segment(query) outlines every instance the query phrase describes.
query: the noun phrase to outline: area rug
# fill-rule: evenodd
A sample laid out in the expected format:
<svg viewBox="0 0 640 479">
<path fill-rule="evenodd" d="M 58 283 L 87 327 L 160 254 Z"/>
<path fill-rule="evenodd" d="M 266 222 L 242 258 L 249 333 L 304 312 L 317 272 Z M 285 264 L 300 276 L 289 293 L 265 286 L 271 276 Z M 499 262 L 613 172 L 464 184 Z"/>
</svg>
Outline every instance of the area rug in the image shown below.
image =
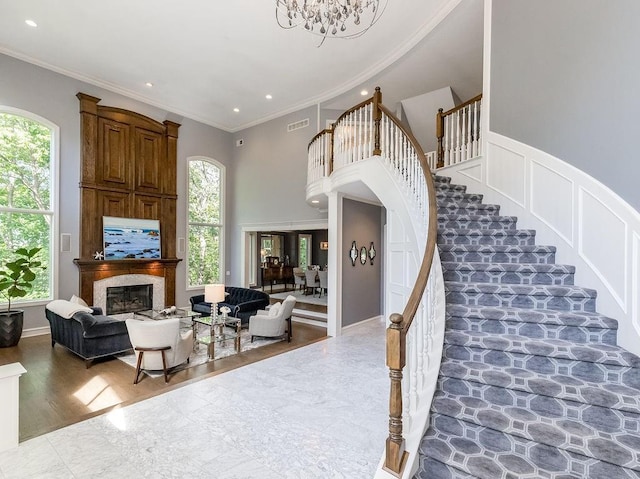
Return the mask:
<svg viewBox="0 0 640 479">
<path fill-rule="evenodd" d="M 190 357 L 190 362 L 182 364 L 170 369 L 168 373 L 173 373 L 208 362 L 207 346 L 203 344 L 197 344 L 194 351 Z M 241 330 L 240 353 L 268 345 L 283 340 L 278 338 L 262 338 L 256 337 L 252 343 L 247 329 Z M 236 354 L 233 338 L 222 343 L 215 343 L 215 360 L 221 359 Z M 136 368 L 136 357 L 134 353 L 116 356 L 117 358 L 133 368 Z M 144 373 L 153 378 L 163 376 L 163 370 L 153 371 L 144 370 Z M 206 326 L 202 326 L 198 333 L 198 338 L 208 334 Z"/>
</svg>

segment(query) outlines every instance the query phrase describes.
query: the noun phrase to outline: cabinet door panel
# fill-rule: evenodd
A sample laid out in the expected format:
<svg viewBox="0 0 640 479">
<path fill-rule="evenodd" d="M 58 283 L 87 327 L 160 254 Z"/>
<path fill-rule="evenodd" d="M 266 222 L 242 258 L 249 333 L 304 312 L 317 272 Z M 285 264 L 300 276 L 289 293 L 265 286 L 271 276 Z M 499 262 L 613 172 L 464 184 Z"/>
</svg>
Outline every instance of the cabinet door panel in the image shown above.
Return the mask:
<svg viewBox="0 0 640 479">
<path fill-rule="evenodd" d="M 149 219 L 160 219 L 161 217 L 162 198 L 158 197 L 148 196 L 136 194 L 134 201 L 135 206 L 134 209 L 134 215 L 136 218 Z"/>
<path fill-rule="evenodd" d="M 136 162 L 136 189 L 143 191 L 161 193 L 161 169 L 164 163 L 163 146 L 163 138 L 160 134 L 146 130 L 136 128 L 134 145 Z"/>
<path fill-rule="evenodd" d="M 128 187 L 130 183 L 129 178 L 130 151 L 129 144 L 129 126 L 125 124 L 102 118 L 100 117 L 98 131 L 98 166 L 97 171 L 99 183 L 108 184 L 115 184 L 120 187 Z"/>
<path fill-rule="evenodd" d="M 100 204 L 101 202 L 102 209 L 99 221 L 101 221 L 101 216 L 130 217 L 130 199 L 128 193 L 121 193 L 115 192 L 103 191 L 99 193 L 101 199 Z"/>
</svg>

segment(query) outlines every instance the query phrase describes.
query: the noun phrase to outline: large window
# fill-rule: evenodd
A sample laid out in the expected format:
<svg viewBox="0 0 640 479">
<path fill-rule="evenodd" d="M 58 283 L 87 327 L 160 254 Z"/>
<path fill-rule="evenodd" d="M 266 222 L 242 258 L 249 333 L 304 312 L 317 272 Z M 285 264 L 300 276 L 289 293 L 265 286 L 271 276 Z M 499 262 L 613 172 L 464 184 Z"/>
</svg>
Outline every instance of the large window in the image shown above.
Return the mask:
<svg viewBox="0 0 640 479">
<path fill-rule="evenodd" d="M 54 206 L 55 136 L 57 131 L 53 125 L 47 125 L 43 119 L 34 120 L 35 116 L 0 107 L 0 262 L 4 263 L 9 258 L 13 257 L 12 252 L 20 247 L 31 248 L 38 247 L 42 248 L 39 258 L 47 268 L 47 273 L 38 275 L 33 287 L 21 301 L 38 300 L 46 300 L 53 297 L 53 255 L 52 241 L 55 223 Z M 0 302 L 4 302 L 4 298 L 0 296 Z"/>
<path fill-rule="evenodd" d="M 188 268 L 188 287 L 199 287 L 207 284 L 224 282 L 224 267 L 223 259 L 224 243 L 223 238 L 224 204 L 223 200 L 224 184 L 224 167 L 215 161 L 207 158 L 191 158 L 188 162 Z"/>
</svg>

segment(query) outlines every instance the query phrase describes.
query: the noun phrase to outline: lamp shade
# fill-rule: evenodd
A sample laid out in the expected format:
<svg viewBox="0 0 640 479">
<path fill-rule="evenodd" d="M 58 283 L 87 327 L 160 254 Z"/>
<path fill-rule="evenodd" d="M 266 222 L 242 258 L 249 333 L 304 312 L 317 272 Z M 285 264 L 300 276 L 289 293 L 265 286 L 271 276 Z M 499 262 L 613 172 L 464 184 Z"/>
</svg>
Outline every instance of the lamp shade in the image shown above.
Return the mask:
<svg viewBox="0 0 640 479">
<path fill-rule="evenodd" d="M 212 303 L 219 303 L 225 300 L 225 284 L 210 284 L 205 286 L 205 302 Z"/>
</svg>

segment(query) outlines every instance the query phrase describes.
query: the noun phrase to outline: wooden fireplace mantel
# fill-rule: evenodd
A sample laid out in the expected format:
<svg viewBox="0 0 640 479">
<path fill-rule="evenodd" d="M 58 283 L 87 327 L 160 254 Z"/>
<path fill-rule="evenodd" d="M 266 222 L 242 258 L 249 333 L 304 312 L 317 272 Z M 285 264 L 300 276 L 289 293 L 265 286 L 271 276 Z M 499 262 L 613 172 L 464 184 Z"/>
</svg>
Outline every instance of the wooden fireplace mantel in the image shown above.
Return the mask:
<svg viewBox="0 0 640 479">
<path fill-rule="evenodd" d="M 133 274 L 142 274 L 165 277 L 165 291 L 164 306 L 175 305 L 175 284 L 176 268 L 181 259 L 175 258 L 173 259 L 133 259 L 111 260 L 95 260 L 73 259 L 80 271 L 80 295 L 88 304 L 93 305 L 93 282 L 115 276 Z"/>
</svg>

